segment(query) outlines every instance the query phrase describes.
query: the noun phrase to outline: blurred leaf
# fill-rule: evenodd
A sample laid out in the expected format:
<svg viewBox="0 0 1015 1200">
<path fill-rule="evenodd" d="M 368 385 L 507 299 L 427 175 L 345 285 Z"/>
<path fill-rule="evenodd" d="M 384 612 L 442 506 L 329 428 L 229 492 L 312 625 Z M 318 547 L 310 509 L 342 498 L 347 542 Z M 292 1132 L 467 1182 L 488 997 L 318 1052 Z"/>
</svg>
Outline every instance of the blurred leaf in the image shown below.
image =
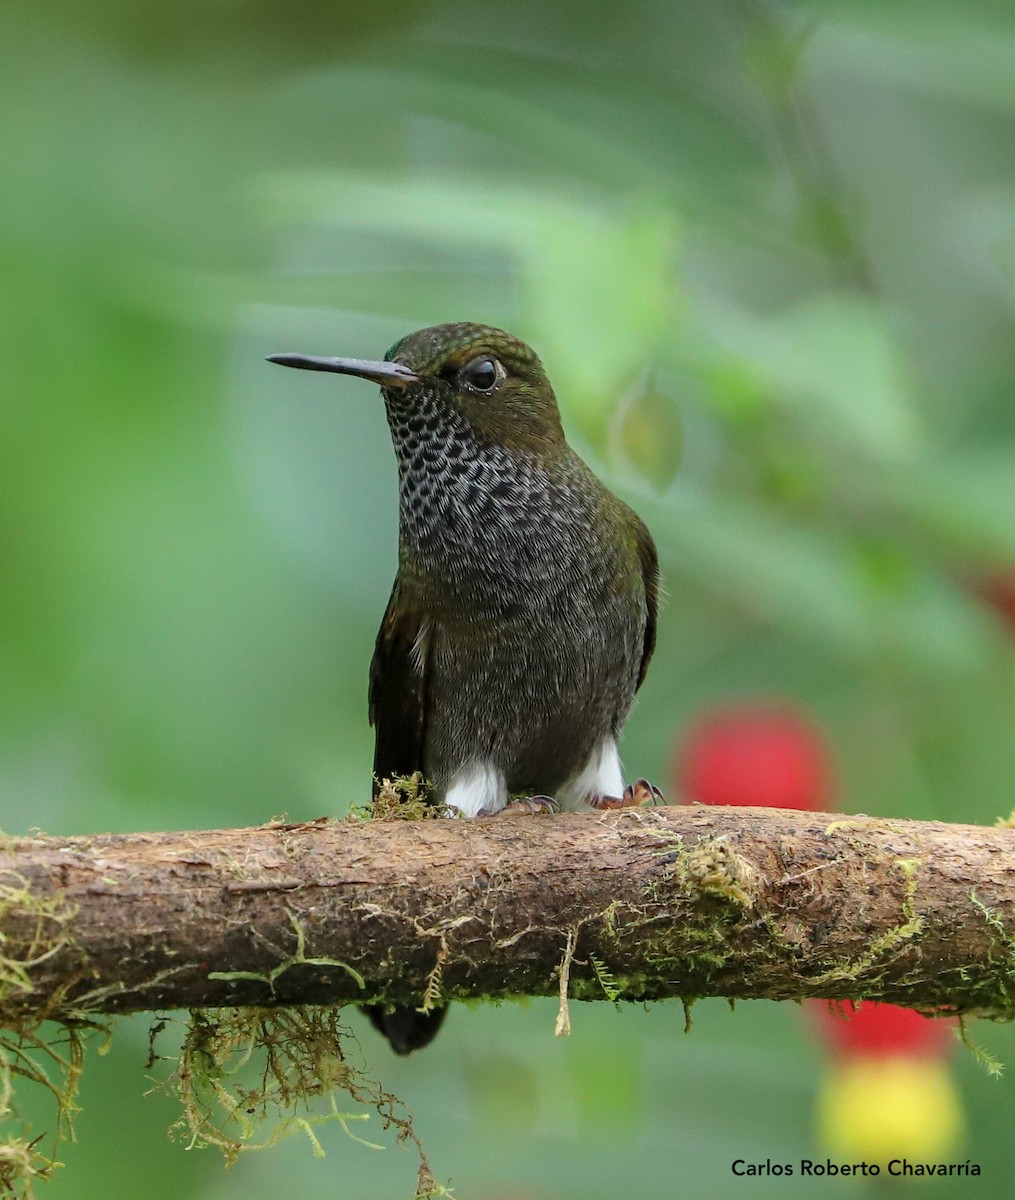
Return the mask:
<svg viewBox="0 0 1015 1200">
<path fill-rule="evenodd" d="M 918 414 L 909 396 L 903 360 L 883 315 L 868 303 L 842 295 L 826 295 L 803 303 L 764 320 L 727 306 L 712 311 L 711 331 L 724 350 L 739 357 L 743 372 L 752 374 L 771 402 L 797 414 L 804 421 L 826 427 L 829 436 L 842 440 L 876 460 L 911 459 L 919 448 L 922 436 Z"/>
<path fill-rule="evenodd" d="M 712 496 L 706 511 L 695 504 L 665 505 L 644 500 L 639 503 L 660 543 L 685 575 L 693 575 L 754 621 L 779 624 L 852 658 L 878 663 L 888 656 L 918 671 L 968 670 L 988 660 L 993 651 L 988 625 L 974 603 L 941 580 L 908 564 L 902 573 L 896 566 L 893 586 L 883 572 L 873 574 L 862 550 L 849 538 L 807 529 L 773 513 Z"/>
<path fill-rule="evenodd" d="M 673 482 L 679 466 L 682 447 L 682 429 L 678 410 L 674 401 L 659 391 L 650 380 L 635 386 L 632 393 L 622 401 L 616 420 L 620 435 L 620 441 L 625 457 L 638 473 L 660 492 Z"/>
<path fill-rule="evenodd" d="M 540 243 L 525 265 L 533 327 L 552 331 L 545 355 L 557 388 L 569 399 L 588 434 L 601 442 L 619 392 L 652 364 L 657 348 L 672 328 L 676 317 L 674 224 L 664 210 L 631 216 L 561 210 L 548 218 L 541 231 Z"/>
<path fill-rule="evenodd" d="M 748 33 L 745 51 L 746 66 L 750 75 L 776 104 L 785 105 L 789 102 L 797 77 L 801 57 L 817 26 L 816 17 L 808 16 L 798 29 L 791 33 L 780 20 L 770 18 L 764 4 L 744 4 L 740 13 L 748 15 L 747 27 Z"/>
</svg>

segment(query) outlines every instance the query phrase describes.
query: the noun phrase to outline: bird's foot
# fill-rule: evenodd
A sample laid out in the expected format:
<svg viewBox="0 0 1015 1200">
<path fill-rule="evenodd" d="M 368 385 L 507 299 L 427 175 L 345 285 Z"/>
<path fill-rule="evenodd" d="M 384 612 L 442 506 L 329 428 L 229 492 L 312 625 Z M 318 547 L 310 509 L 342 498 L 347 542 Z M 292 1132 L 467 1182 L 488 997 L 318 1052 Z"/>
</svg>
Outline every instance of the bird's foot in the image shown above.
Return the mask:
<svg viewBox="0 0 1015 1200">
<path fill-rule="evenodd" d="M 625 787 L 622 797 L 608 796 L 594 796 L 587 798 L 590 806 L 602 812 L 630 807 L 666 805 L 666 801 L 660 789 L 642 777 L 633 784 Z"/>
<path fill-rule="evenodd" d="M 560 804 L 553 798 L 546 795 L 531 795 L 517 798 L 506 805 L 503 809 L 499 810 L 502 815 L 514 814 L 535 815 L 542 813 L 551 815 L 560 811 Z M 486 816 L 493 815 L 490 811 L 484 809 L 479 812 L 478 816 Z"/>
</svg>

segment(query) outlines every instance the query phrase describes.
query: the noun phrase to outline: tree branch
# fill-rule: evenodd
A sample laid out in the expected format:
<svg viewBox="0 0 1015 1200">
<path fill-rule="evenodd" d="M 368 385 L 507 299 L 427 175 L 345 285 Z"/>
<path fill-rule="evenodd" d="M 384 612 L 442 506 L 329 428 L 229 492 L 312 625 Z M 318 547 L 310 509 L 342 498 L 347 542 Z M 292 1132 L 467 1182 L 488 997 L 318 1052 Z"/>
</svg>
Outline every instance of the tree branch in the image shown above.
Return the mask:
<svg viewBox="0 0 1015 1200">
<path fill-rule="evenodd" d="M 560 994 L 582 999 L 871 997 L 926 1009 L 939 1008 L 1000 1018 L 1015 1017 L 1015 830 L 766 810 L 671 807 L 597 814 L 497 818 L 488 820 L 341 821 L 205 832 L 6 839 L 0 848 L 0 1016 L 11 1020 L 84 1011 L 107 1012 L 201 1006 L 384 1001 L 421 1004 L 457 998 Z"/>
</svg>

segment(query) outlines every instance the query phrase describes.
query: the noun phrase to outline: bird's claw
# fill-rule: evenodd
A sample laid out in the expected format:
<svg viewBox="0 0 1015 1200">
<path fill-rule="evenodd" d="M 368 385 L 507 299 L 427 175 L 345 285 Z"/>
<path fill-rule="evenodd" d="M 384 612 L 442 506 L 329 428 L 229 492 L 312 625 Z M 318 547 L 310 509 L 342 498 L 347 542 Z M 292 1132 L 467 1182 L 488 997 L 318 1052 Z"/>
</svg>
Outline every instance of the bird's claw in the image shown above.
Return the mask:
<svg viewBox="0 0 1015 1200">
<path fill-rule="evenodd" d="M 560 811 L 560 804 L 553 798 L 546 795 L 531 795 L 517 798 L 509 803 L 500 811 L 504 814 L 514 814 L 535 815 L 543 813 L 552 815 Z M 478 815 L 491 815 L 485 809 Z"/>
<path fill-rule="evenodd" d="M 615 810 L 630 807 L 666 805 L 666 801 L 660 789 L 644 778 L 640 778 L 632 785 L 626 786 L 621 797 L 607 796 L 592 796 L 588 801 L 591 807 L 601 811 Z"/>
</svg>

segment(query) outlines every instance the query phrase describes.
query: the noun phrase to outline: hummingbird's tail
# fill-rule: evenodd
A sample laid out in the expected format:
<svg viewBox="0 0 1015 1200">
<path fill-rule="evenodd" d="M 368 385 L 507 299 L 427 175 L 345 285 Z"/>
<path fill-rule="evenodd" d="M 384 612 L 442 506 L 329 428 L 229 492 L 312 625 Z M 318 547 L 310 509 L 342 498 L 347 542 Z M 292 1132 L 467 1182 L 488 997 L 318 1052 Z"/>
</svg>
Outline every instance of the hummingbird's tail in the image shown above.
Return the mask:
<svg viewBox="0 0 1015 1200">
<path fill-rule="evenodd" d="M 360 1006 L 361 1010 L 369 1019 L 375 1028 L 386 1037 L 395 1053 L 401 1055 L 406 1055 L 429 1044 L 437 1034 L 445 1018 L 448 1005 L 436 1007 L 424 1012 L 410 1006 L 398 1006 L 388 1009 L 382 1004 Z"/>
</svg>

